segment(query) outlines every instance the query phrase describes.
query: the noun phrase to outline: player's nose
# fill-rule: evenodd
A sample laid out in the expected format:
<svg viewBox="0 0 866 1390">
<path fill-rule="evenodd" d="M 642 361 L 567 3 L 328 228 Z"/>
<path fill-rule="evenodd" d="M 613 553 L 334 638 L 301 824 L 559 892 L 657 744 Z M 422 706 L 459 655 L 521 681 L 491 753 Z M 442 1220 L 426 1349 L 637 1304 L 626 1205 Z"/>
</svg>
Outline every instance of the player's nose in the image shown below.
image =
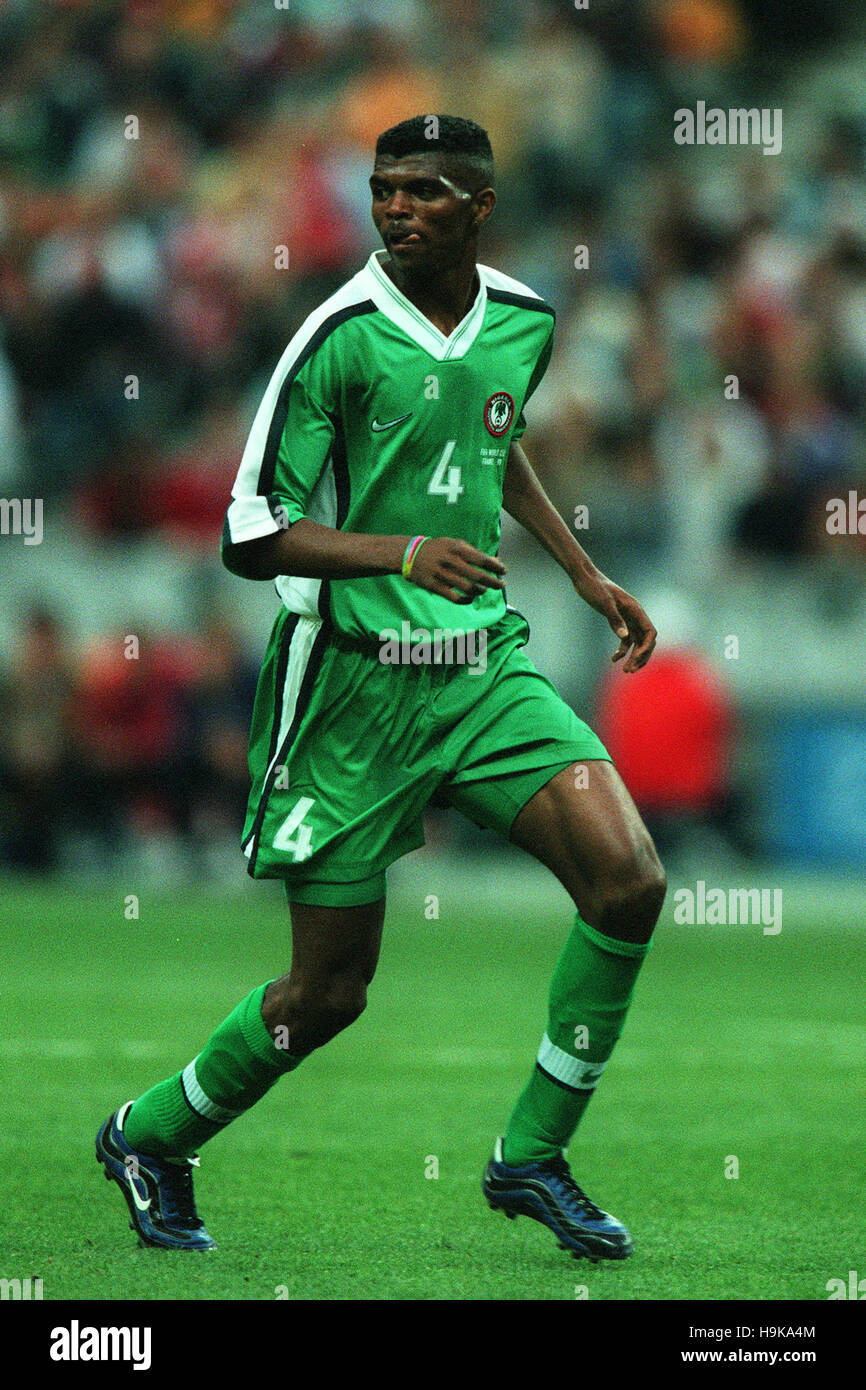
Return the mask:
<svg viewBox="0 0 866 1390">
<path fill-rule="evenodd" d="M 412 204 L 409 195 L 401 189 L 395 189 L 386 203 L 386 213 L 389 219 L 404 217 L 410 214 L 412 210 Z"/>
</svg>

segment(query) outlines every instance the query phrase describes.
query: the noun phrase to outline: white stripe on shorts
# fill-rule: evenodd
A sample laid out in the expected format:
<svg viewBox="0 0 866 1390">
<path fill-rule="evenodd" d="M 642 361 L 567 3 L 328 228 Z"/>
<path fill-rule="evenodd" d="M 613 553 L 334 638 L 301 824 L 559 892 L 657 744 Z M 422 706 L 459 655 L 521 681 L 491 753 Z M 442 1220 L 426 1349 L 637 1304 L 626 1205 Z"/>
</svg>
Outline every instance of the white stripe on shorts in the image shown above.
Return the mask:
<svg viewBox="0 0 866 1390">
<path fill-rule="evenodd" d="M 268 767 L 263 786 L 267 788 L 270 776 L 284 750 L 283 746 L 295 715 L 300 690 L 309 662 L 313 645 L 322 625 L 322 620 L 300 616 L 291 639 L 289 657 L 284 682 L 280 724 L 273 757 Z"/>
</svg>

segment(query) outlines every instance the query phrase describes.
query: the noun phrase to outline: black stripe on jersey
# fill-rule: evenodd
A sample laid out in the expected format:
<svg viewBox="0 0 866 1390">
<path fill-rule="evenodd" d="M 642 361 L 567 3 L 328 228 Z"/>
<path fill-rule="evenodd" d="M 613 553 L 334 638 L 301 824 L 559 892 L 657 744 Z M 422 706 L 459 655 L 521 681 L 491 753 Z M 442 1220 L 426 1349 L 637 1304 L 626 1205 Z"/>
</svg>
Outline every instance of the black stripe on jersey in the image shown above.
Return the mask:
<svg viewBox="0 0 866 1390">
<path fill-rule="evenodd" d="M 276 494 L 267 494 L 267 500 L 268 508 L 272 517 L 282 529 L 288 529 L 285 525 L 286 520 L 285 505 L 282 499 Z"/>
<path fill-rule="evenodd" d="M 258 495 L 269 495 L 273 490 L 278 454 L 287 415 L 289 395 L 292 383 L 306 362 L 338 326 L 356 316 L 377 311 L 377 307 L 370 299 L 333 313 L 323 322 L 300 352 L 290 368 L 281 386 L 269 428 L 261 464 L 257 489 Z"/>
<path fill-rule="evenodd" d="M 350 480 L 348 468 L 345 435 L 342 419 L 337 416 L 331 416 L 335 431 L 335 437 L 330 460 L 334 477 L 336 500 L 336 515 L 333 529 L 340 530 L 348 513 L 350 501 Z M 326 621 L 330 620 L 330 580 L 326 578 L 321 581 L 318 598 L 318 610 L 322 619 Z"/>
<path fill-rule="evenodd" d="M 263 786 L 251 835 L 252 849 L 248 862 L 247 871 L 253 877 L 259 846 L 259 840 L 269 798 L 278 769 L 282 765 L 287 752 L 295 738 L 299 725 L 305 714 L 311 697 L 312 689 L 320 668 L 331 634 L 331 623 L 324 622 L 314 640 L 299 691 L 294 717 L 284 740 L 277 753 L 276 758 Z M 279 729 L 279 718 L 275 727 Z M 280 686 L 280 705 L 282 691 Z"/>
<path fill-rule="evenodd" d="M 555 321 L 556 311 L 552 306 L 542 299 L 526 296 L 503 290 L 492 288 L 488 286 L 486 291 L 488 300 L 513 306 L 526 308 L 551 315 Z"/>
</svg>

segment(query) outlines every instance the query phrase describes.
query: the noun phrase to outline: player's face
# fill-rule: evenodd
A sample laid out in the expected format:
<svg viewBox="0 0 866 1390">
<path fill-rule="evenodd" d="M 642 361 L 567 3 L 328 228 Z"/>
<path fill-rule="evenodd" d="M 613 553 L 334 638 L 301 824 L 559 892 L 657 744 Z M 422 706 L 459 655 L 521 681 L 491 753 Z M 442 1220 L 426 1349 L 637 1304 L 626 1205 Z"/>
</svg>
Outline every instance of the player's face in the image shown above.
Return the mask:
<svg viewBox="0 0 866 1390">
<path fill-rule="evenodd" d="M 459 187 L 454 179 L 444 175 L 437 156 L 419 155 L 398 159 L 383 157 L 376 165 L 370 181 L 373 220 L 393 261 L 406 270 L 434 270 L 458 263 L 465 253 L 467 244 L 487 214 L 485 199 Z"/>
</svg>

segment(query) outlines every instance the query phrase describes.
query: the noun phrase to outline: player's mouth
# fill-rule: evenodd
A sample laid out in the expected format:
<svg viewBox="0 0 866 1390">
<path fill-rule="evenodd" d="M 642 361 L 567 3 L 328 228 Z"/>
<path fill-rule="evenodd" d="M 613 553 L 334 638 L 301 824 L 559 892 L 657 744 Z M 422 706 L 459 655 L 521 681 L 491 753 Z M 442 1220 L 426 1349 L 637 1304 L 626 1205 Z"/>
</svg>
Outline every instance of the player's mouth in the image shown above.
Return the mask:
<svg viewBox="0 0 866 1390">
<path fill-rule="evenodd" d="M 392 248 L 400 248 L 420 244 L 422 237 L 416 232 L 410 233 L 398 233 L 390 234 L 388 238 L 388 245 Z"/>
</svg>

